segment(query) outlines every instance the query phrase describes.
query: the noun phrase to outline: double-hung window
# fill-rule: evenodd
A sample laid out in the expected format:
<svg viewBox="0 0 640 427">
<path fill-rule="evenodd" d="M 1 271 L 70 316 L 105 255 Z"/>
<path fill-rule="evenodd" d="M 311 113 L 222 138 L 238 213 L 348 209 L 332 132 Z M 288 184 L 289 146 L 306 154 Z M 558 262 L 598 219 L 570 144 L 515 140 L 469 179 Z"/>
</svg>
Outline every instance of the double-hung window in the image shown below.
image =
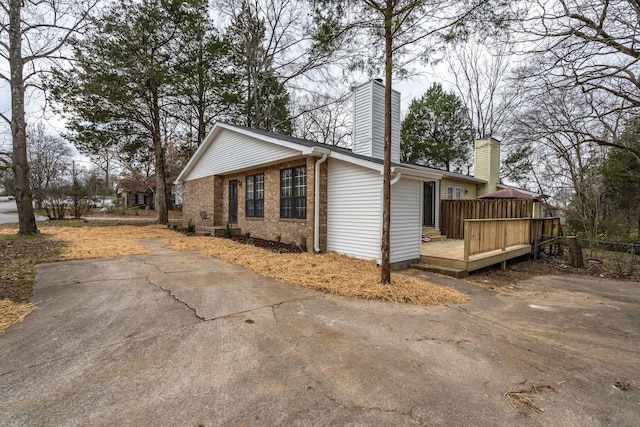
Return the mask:
<svg viewBox="0 0 640 427">
<path fill-rule="evenodd" d="M 246 176 L 246 217 L 264 217 L 264 174 L 258 174 L 254 175 Z"/>
<path fill-rule="evenodd" d="M 464 189 L 462 186 L 456 185 L 448 185 L 450 184 L 446 185 L 446 199 L 451 200 L 459 200 L 464 199 Z"/>
<path fill-rule="evenodd" d="M 306 219 L 306 206 L 307 184 L 306 165 L 281 170 L 280 189 L 280 218 Z"/>
</svg>

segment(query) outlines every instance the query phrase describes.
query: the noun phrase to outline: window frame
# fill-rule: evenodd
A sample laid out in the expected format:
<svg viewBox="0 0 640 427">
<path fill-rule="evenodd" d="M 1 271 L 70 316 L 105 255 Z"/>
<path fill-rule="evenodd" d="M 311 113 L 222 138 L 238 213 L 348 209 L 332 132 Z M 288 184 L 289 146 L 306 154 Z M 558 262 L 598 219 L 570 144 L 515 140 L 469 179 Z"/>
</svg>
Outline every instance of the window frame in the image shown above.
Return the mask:
<svg viewBox="0 0 640 427">
<path fill-rule="evenodd" d="M 445 199 L 450 200 L 464 200 L 465 189 L 462 185 L 450 184 L 446 184 L 446 190 L 445 188 L 447 198 Z M 456 190 L 460 190 L 459 191 L 460 198 L 454 196 L 456 196 Z M 451 190 L 451 196 L 453 197 L 449 197 L 449 190 Z"/>
<path fill-rule="evenodd" d="M 245 218 L 264 218 L 264 204 L 265 182 L 265 173 L 259 173 L 257 174 L 247 175 L 245 178 Z M 261 184 L 261 189 L 256 188 L 256 184 Z"/>
<path fill-rule="evenodd" d="M 307 219 L 307 169 L 306 164 L 280 169 L 280 219 Z"/>
</svg>

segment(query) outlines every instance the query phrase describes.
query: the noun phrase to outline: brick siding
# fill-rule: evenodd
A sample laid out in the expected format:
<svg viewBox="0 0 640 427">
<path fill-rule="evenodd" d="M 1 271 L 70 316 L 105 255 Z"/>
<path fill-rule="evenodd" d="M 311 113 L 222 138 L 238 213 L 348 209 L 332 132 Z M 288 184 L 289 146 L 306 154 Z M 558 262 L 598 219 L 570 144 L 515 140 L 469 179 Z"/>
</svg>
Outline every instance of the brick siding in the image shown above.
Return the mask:
<svg viewBox="0 0 640 427">
<path fill-rule="evenodd" d="M 237 179 L 239 183 L 238 190 L 238 226 L 242 233 L 250 232 L 252 236 L 275 241 L 280 234 L 282 242 L 304 245 L 308 251 L 313 251 L 314 243 L 314 218 L 315 188 L 314 173 L 316 157 L 308 157 L 267 167 L 253 169 L 239 173 L 213 177 L 214 176 L 183 182 L 183 222 L 186 227 L 190 218 L 197 225 L 201 225 L 200 211 L 206 211 L 213 216 L 215 226 L 225 226 L 229 219 L 229 182 Z M 280 219 L 280 169 L 306 165 L 307 169 L 307 212 L 306 219 Z M 246 176 L 264 173 L 265 179 L 264 218 L 251 218 L 245 216 L 246 196 Z M 320 230 L 320 249 L 325 253 L 327 241 L 327 223 L 326 219 L 327 209 L 327 161 L 321 165 Z"/>
<path fill-rule="evenodd" d="M 182 224 L 185 228 L 191 220 L 197 226 L 203 225 L 200 215 L 200 211 L 206 211 L 210 216 L 214 211 L 214 182 L 216 177 L 211 176 L 183 182 L 183 199 Z"/>
</svg>

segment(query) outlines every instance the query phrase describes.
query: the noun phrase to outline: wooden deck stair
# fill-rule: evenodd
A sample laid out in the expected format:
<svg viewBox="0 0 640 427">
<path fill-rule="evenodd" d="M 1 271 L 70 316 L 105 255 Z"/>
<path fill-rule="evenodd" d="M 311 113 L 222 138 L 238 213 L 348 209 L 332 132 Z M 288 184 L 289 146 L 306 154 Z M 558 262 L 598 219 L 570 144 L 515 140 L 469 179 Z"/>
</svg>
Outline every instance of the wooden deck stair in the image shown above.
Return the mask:
<svg viewBox="0 0 640 427">
<path fill-rule="evenodd" d="M 429 236 L 431 242 L 432 241 L 439 241 L 446 240 L 446 236 L 442 235 L 440 231 L 435 229 L 435 227 L 423 227 L 422 230 L 422 234 L 425 235 L 425 234 Z"/>
</svg>

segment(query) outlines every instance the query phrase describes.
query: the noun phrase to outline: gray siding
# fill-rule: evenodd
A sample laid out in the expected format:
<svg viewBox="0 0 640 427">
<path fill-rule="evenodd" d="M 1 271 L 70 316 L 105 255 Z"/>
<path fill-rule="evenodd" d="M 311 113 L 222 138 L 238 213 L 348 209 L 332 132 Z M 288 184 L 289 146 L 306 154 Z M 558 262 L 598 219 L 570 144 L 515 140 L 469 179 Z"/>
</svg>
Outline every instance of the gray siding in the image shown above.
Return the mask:
<svg viewBox="0 0 640 427">
<path fill-rule="evenodd" d="M 421 215 L 422 185 L 421 181 L 405 179 L 402 178 L 391 187 L 391 251 L 390 258 L 392 263 L 403 261 L 419 259 L 420 255 L 422 220 Z"/>
<path fill-rule="evenodd" d="M 241 169 L 253 167 L 267 163 L 282 160 L 300 154 L 298 151 L 266 142 L 228 130 L 224 129 L 215 137 L 215 143 L 211 144 L 185 179 L 187 181 L 213 175 L 218 175 Z"/>
<path fill-rule="evenodd" d="M 341 161 L 329 158 L 328 163 L 327 244 L 328 250 L 349 255 L 354 257 L 368 259 L 380 259 L 381 213 L 381 205 L 382 177 L 378 172 Z"/>
</svg>

